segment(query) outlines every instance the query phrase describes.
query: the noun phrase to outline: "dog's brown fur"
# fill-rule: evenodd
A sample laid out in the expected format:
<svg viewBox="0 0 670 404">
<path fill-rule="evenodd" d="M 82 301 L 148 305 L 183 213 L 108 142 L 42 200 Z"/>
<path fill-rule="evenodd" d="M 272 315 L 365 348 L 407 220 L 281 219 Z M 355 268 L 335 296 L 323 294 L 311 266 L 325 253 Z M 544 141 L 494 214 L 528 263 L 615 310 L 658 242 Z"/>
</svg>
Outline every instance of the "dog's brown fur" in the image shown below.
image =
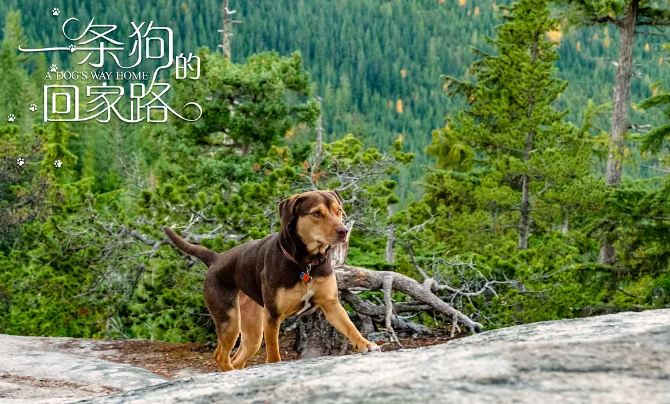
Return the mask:
<svg viewBox="0 0 670 404">
<path fill-rule="evenodd" d="M 279 203 L 279 213 L 282 227 L 280 232 L 238 246 L 220 255 L 206 248 L 188 243 L 167 226 L 164 230 L 173 244 L 187 254 L 195 256 L 202 260 L 209 268 L 204 282 L 204 298 L 216 326 L 218 344 L 215 354 L 215 360 L 223 371 L 243 368 L 247 360 L 257 352 L 264 337 L 266 346 L 268 363 L 281 361 L 278 342 L 279 326 L 284 319 L 299 312 L 309 312 L 317 308 L 322 309 L 328 321 L 349 339 L 359 352 L 379 351 L 378 346 L 364 338 L 353 325 L 344 309 L 339 302 L 336 280 L 328 257 L 329 246 L 340 243 L 346 239 L 347 230 L 342 223 L 342 209 L 339 197 L 332 191 L 313 191 L 293 196 Z M 306 284 L 299 277 L 311 261 L 320 259 L 325 262 L 311 269 L 312 281 Z M 241 331 L 242 335 L 241 345 L 231 361 L 230 353 Z M 284 248 L 301 266 L 284 255 L 280 246 Z"/>
</svg>

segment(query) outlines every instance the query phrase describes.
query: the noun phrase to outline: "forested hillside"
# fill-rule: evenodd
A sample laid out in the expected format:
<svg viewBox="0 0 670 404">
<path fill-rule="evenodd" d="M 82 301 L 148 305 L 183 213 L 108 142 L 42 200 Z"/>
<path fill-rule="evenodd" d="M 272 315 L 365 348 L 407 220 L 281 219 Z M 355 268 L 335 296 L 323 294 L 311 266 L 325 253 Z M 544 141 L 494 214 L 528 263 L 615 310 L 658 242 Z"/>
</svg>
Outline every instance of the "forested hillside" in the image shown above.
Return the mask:
<svg viewBox="0 0 670 404">
<path fill-rule="evenodd" d="M 418 154 L 417 164 L 410 168 L 411 177 L 403 175 L 401 181 L 401 198 L 416 190 L 408 182 L 421 176 L 421 165 L 429 162 L 422 149 L 430 142 L 432 130 L 443 126 L 445 114 L 455 112 L 461 104 L 461 99 L 446 97 L 442 74 L 467 78 L 467 71 L 475 56 L 470 50 L 471 46 L 489 50 L 484 40 L 502 22 L 496 16 L 500 3 L 487 0 L 363 0 L 257 1 L 233 0 L 230 5 L 239 12 L 234 17 L 244 22 L 234 28 L 235 35 L 231 38 L 233 60 L 240 62 L 252 54 L 273 49 L 285 56 L 297 49 L 301 52 L 316 93 L 323 98 L 324 127 L 331 140 L 351 131 L 370 145 L 383 147 L 402 134 L 408 149 Z M 10 0 L 0 3 L 0 15 L 13 8 L 21 10 L 28 44 L 45 46 L 63 40 L 59 20 L 51 18 L 50 10 L 57 5 L 64 15 L 87 23 L 93 17 L 98 21 L 118 25 L 120 32 L 130 35 L 130 22 L 150 21 L 175 29 L 175 52 L 194 52 L 201 46 L 218 49 L 222 17 L 221 2 L 217 0 L 120 1 L 110 4 L 85 0 L 58 4 L 41 0 Z M 611 101 L 618 47 L 618 32 L 604 27 L 568 28 L 562 19 L 562 28 L 550 34 L 559 44 L 558 76 L 571 84 L 557 100 L 557 105 L 569 110 L 568 119 L 577 124 L 583 123 L 588 99 L 599 105 Z M 636 71 L 640 73 L 632 82 L 632 102 L 637 103 L 652 94 L 650 85 L 664 78 L 664 56 L 660 51 L 663 37 L 640 35 L 636 40 L 634 52 Z M 657 124 L 662 120 L 656 111 L 643 113 L 633 110 L 630 122 L 637 124 Z M 597 118 L 596 122 L 605 130 L 609 129 L 609 121 Z M 649 174 L 630 172 L 635 177 Z"/>
<path fill-rule="evenodd" d="M 175 341 L 213 341 L 213 327 L 201 294 L 206 267 L 171 248 L 161 229 L 169 225 L 190 241 L 220 252 L 280 230 L 277 203 L 305 190 L 328 189 L 340 192 L 351 230 L 346 264 L 337 261 L 341 298 L 362 332 L 425 334 L 433 327 L 464 325 L 463 332 L 545 320 L 670 306 L 670 197 L 668 139 L 670 129 L 669 1 L 623 0 L 612 1 L 522 0 L 505 6 L 483 1 L 234 1 L 235 17 L 245 21 L 234 29 L 231 61 L 217 49 L 221 16 L 219 1 L 121 1 L 112 6 L 89 1 L 64 4 L 13 0 L 0 3 L 4 24 L 0 57 L 0 333 L 106 338 L 146 338 Z M 194 123 L 172 118 L 164 123 L 42 122 L 41 114 L 27 111 L 30 103 L 40 104 L 45 73 L 53 63 L 61 70 L 92 70 L 80 52 L 20 54 L 18 46 L 46 46 L 62 40 L 60 24 L 71 16 L 129 29 L 129 21 L 151 21 L 174 29 L 177 54 L 197 51 L 203 63 L 199 80 L 173 80 L 171 105 L 180 107 L 192 100 L 202 106 L 202 118 Z M 320 327 L 317 316 L 296 323 L 298 335 L 310 336 L 304 327 Z M 322 115 L 325 133 L 321 149 L 316 141 L 318 116 Z M 616 121 L 620 129 L 610 134 L 610 121 Z M 53 7 L 60 7 L 60 17 L 50 15 Z M 94 81 L 74 82 L 83 89 Z"/>
</svg>

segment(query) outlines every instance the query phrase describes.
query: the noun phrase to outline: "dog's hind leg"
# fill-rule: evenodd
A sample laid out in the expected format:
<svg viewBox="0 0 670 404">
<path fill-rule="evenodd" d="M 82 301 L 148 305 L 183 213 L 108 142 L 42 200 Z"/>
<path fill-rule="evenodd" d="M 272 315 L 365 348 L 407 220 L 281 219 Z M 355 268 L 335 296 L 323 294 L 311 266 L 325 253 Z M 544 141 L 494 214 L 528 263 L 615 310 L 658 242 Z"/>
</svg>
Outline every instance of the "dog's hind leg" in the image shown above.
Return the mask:
<svg viewBox="0 0 670 404">
<path fill-rule="evenodd" d="M 242 334 L 240 347 L 233 357 L 232 364 L 235 369 L 240 369 L 244 368 L 246 361 L 258 351 L 261 345 L 263 338 L 264 309 L 250 298 L 240 292 L 240 312 L 241 334 Z"/>
<path fill-rule="evenodd" d="M 215 360 L 223 372 L 234 369 L 231 362 L 230 353 L 236 343 L 240 330 L 240 318 L 238 293 L 236 289 L 222 287 L 220 284 L 215 284 L 206 280 L 205 285 L 205 300 L 216 327 L 218 344 L 215 353 Z"/>
<path fill-rule="evenodd" d="M 234 347 L 240 332 L 240 323 L 239 308 L 235 307 L 228 311 L 227 316 L 227 321 L 216 324 L 216 329 L 218 344 L 215 354 L 215 359 L 222 371 L 228 371 L 234 369 L 231 362 L 230 353 L 233 348 Z"/>
</svg>

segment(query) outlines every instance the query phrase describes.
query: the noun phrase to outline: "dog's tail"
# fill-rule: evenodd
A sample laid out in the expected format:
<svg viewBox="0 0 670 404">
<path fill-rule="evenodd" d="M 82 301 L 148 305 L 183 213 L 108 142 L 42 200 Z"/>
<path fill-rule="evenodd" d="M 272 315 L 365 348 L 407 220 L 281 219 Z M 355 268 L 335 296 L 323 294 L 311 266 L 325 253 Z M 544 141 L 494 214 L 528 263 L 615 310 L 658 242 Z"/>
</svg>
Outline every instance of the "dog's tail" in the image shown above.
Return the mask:
<svg viewBox="0 0 670 404">
<path fill-rule="evenodd" d="M 186 254 L 197 257 L 209 267 L 209 266 L 216 261 L 217 253 L 201 246 L 192 244 L 188 242 L 178 235 L 174 230 L 167 226 L 164 226 L 163 229 L 173 245 Z"/>
</svg>

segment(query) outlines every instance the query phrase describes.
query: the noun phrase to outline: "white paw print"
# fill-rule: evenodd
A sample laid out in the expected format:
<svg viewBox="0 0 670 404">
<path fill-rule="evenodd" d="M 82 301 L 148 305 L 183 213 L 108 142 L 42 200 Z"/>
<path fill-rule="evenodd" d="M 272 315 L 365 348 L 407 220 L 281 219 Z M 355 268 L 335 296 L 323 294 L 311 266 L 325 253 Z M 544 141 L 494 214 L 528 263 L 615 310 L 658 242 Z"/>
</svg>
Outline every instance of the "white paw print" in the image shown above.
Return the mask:
<svg viewBox="0 0 670 404">
<path fill-rule="evenodd" d="M 25 163 L 25 160 L 22 158 L 20 157 L 16 159 L 17 163 L 21 168 Z"/>
<path fill-rule="evenodd" d="M 62 162 L 59 160 L 55 160 L 54 165 L 56 168 L 60 168 L 62 166 Z"/>
<path fill-rule="evenodd" d="M 60 12 L 61 11 L 57 8 L 54 8 L 52 12 L 52 15 L 55 16 L 59 16 Z"/>
<path fill-rule="evenodd" d="M 14 122 L 15 118 L 14 114 L 9 114 L 8 117 L 8 122 Z"/>
<path fill-rule="evenodd" d="M 69 47 L 70 52 L 72 53 L 76 51 L 76 48 L 74 44 L 70 44 Z"/>
<path fill-rule="evenodd" d="M 31 112 L 35 112 L 37 109 L 36 103 L 35 105 L 34 103 L 30 105 L 29 109 Z"/>
<path fill-rule="evenodd" d="M 55 72 L 53 73 L 57 72 L 58 69 L 56 65 L 54 64 L 52 64 L 50 68 L 50 72 Z"/>
</svg>

